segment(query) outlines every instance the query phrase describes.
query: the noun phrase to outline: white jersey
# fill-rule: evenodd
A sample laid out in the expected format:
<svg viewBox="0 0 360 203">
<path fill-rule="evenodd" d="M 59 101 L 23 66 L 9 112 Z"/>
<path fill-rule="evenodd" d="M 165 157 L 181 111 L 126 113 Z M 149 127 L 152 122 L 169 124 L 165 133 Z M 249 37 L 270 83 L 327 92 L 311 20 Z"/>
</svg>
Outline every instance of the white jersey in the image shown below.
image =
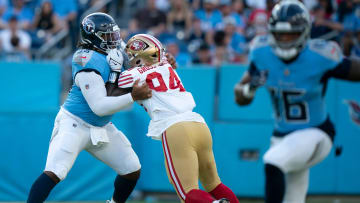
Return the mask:
<svg viewBox="0 0 360 203">
<path fill-rule="evenodd" d="M 168 62 L 164 61 L 152 66 L 146 67 L 137 67 L 125 71 L 119 76 L 118 85 L 121 88 L 125 88 L 132 87 L 134 82 L 138 79 L 140 80 L 139 84 L 146 82 L 152 90 L 152 97 L 146 100 L 138 101 L 139 104 L 145 108 L 151 119 L 147 135 L 156 139 L 160 139 L 163 132 L 169 127 L 177 122 L 188 121 L 205 122 L 202 116 L 192 111 L 196 105 L 191 93 L 186 91 L 180 79 L 175 71 Z"/>
</svg>

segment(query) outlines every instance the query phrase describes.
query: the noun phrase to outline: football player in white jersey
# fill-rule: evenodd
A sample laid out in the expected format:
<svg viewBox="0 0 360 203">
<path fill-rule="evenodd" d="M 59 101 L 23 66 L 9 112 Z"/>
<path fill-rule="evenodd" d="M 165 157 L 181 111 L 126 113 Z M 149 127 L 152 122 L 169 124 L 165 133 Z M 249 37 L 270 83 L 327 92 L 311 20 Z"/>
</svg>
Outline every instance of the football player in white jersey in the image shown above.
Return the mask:
<svg viewBox="0 0 360 203">
<path fill-rule="evenodd" d="M 164 50 L 162 45 L 154 36 L 143 34 L 139 34 L 134 36 L 128 41 L 125 49 L 130 61 L 130 67 L 135 67 L 121 73 L 118 79 L 118 88 L 125 89 L 133 86 L 135 81 L 140 80 L 140 83 L 147 83 L 152 91 L 152 97 L 138 102 L 147 112 L 151 118 L 148 130 L 147 136 L 162 141 L 167 174 L 177 193 L 182 202 L 196 203 L 226 202 L 237 203 L 238 200 L 233 192 L 220 181 L 217 171 L 212 149 L 212 141 L 211 134 L 202 116 L 192 111 L 195 106 L 195 102 L 191 93 L 186 91 L 177 73 L 164 57 Z M 198 180 L 200 179 L 205 191 L 199 189 Z"/>
<path fill-rule="evenodd" d="M 260 36 L 254 39 L 250 52 L 250 63 L 249 68 L 235 88 L 236 101 L 240 105 L 248 105 L 253 99 L 257 88 L 264 85 L 270 93 L 274 109 L 275 119 L 275 125 L 270 147 L 264 156 L 266 181 L 265 182 L 265 203 L 305 203 L 308 186 L 309 168 L 325 159 L 331 149 L 335 133 L 334 127 L 327 112 L 324 96 L 329 78 L 335 78 L 352 81 L 360 81 L 360 65 L 359 61 L 344 57 L 338 45 L 334 42 L 317 39 L 308 40 L 311 25 L 310 16 L 306 8 L 300 1 L 292 0 L 282 0 L 274 7 L 269 22 L 269 35 Z"/>
<path fill-rule="evenodd" d="M 125 202 L 135 186 L 140 174 L 140 164 L 137 156 L 132 148 L 130 143 L 123 133 L 117 129 L 110 121 L 113 114 L 125 108 L 135 100 L 142 100 L 151 97 L 151 91 L 146 84 L 140 86 L 135 84 L 131 92 L 117 97 L 108 97 L 105 86 L 110 74 L 110 70 L 121 70 L 123 62 L 123 56 L 108 54 L 109 50 L 118 47 L 121 42 L 119 29 L 112 17 L 104 13 L 94 13 L 85 17 L 81 24 L 81 45 L 74 55 L 72 65 L 74 83 L 68 97 L 56 117 L 44 172 L 39 176 L 32 186 L 27 202 L 30 203 L 40 203 L 44 202 L 53 188 L 61 181 L 65 178 L 72 167 L 78 155 L 81 151 L 85 150 L 98 159 L 116 171 L 117 175 L 114 184 L 115 188 L 111 202 L 121 203 Z M 111 68 L 108 62 L 110 60 L 117 63 L 111 63 Z"/>
</svg>

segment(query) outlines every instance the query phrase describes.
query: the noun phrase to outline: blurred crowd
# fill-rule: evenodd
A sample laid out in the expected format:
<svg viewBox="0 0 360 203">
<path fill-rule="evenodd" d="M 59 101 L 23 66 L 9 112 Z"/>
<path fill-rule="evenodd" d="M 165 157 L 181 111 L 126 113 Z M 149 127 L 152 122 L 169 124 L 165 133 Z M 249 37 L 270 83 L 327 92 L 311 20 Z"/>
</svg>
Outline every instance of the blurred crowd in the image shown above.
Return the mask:
<svg viewBox="0 0 360 203">
<path fill-rule="evenodd" d="M 156 36 L 166 46 L 167 50 L 175 56 L 180 67 L 184 67 L 194 64 L 207 64 L 215 66 L 228 63 L 246 63 L 247 59 L 249 43 L 255 36 L 267 33 L 267 21 L 276 0 L 138 0 L 109 0 L 109 3 L 97 8 L 98 11 L 109 12 L 120 24 L 122 37 L 125 41 L 134 34 L 141 33 L 147 33 Z M 71 42 L 67 44 L 59 40 L 54 46 L 61 49 L 71 45 L 71 50 L 75 50 L 78 39 L 78 28 L 81 17 L 86 11 L 101 0 L 0 0 L 0 60 L 15 61 L 33 60 L 38 50 L 62 32 L 67 31 L 66 39 Z M 337 41 L 342 47 L 345 55 L 360 57 L 360 0 L 302 0 L 311 12 L 312 22 L 311 37 Z"/>
</svg>

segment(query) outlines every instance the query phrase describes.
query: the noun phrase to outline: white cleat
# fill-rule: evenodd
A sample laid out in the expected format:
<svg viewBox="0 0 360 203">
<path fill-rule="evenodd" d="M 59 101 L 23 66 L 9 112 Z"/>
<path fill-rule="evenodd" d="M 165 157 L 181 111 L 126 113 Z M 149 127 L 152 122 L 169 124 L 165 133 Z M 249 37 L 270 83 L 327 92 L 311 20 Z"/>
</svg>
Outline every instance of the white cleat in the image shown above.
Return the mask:
<svg viewBox="0 0 360 203">
<path fill-rule="evenodd" d="M 115 203 L 117 202 L 113 201 L 113 199 L 109 200 L 106 200 L 106 203 Z"/>
</svg>

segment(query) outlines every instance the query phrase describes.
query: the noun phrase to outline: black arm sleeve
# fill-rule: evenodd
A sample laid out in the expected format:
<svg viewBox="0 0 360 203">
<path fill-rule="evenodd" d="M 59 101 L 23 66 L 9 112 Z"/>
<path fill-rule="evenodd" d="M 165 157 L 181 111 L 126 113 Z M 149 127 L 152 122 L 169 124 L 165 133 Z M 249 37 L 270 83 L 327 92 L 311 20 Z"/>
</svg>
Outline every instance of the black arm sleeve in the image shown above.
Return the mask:
<svg viewBox="0 0 360 203">
<path fill-rule="evenodd" d="M 351 65 L 351 60 L 347 58 L 344 58 L 340 64 L 333 69 L 330 70 L 326 72 L 323 76 L 321 80 L 322 82 L 326 82 L 329 78 L 334 77 L 332 78 L 343 79 L 345 80 L 348 79 L 350 71 Z"/>
</svg>

